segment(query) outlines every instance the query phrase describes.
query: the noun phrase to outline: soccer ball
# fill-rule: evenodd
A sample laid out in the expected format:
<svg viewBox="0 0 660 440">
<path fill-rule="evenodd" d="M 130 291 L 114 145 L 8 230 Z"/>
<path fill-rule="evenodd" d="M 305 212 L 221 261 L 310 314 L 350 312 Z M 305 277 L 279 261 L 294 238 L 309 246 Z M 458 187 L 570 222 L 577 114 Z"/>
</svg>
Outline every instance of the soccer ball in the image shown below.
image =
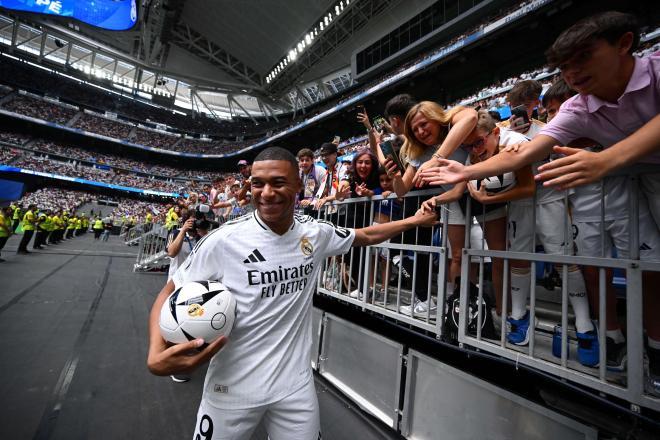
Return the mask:
<svg viewBox="0 0 660 440">
<path fill-rule="evenodd" d="M 496 176 L 488 177 L 484 179 L 472 180 L 471 183 L 478 191 L 484 184 L 488 193 L 494 194 L 507 191 L 515 187 L 516 183 L 515 174 L 511 172 L 502 175 Z"/>
<path fill-rule="evenodd" d="M 184 343 L 201 337 L 207 344 L 212 342 L 221 336 L 228 336 L 233 328 L 236 312 L 236 302 L 232 293 L 221 283 L 214 281 L 199 281 L 187 283 L 174 291 L 162 305 L 160 319 L 160 331 L 164 339 L 173 343 Z"/>
</svg>

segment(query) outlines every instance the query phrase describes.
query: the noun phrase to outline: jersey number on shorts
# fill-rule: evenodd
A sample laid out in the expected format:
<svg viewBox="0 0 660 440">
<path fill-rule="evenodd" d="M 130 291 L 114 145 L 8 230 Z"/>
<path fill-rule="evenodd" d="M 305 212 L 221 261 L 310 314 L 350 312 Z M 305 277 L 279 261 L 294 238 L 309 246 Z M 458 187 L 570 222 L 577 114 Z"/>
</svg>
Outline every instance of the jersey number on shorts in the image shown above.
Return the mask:
<svg viewBox="0 0 660 440">
<path fill-rule="evenodd" d="M 213 435 L 213 424 L 211 418 L 207 415 L 203 415 L 199 423 L 199 433 L 195 435 L 195 440 L 211 440 Z M 205 421 L 208 422 L 205 427 Z"/>
</svg>

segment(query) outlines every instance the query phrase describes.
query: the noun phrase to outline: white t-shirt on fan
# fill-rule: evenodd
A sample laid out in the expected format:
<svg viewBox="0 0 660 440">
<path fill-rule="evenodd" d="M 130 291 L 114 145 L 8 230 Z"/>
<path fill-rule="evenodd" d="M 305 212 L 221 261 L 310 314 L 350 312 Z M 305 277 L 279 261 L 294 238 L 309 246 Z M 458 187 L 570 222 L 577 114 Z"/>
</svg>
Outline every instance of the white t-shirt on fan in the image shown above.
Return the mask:
<svg viewBox="0 0 660 440">
<path fill-rule="evenodd" d="M 203 397 L 217 408 L 249 408 L 277 401 L 311 380 L 310 352 L 311 346 L 311 307 L 318 274 L 326 257 L 345 253 L 350 249 L 355 235 L 354 230 L 336 227 L 308 216 L 296 215 L 290 229 L 283 235 L 275 234 L 254 212 L 233 221 L 228 222 L 199 241 L 193 252 L 172 278 L 177 288 L 187 282 L 205 280 L 219 280 L 236 296 L 237 314 L 235 324 L 227 344 L 211 361 L 205 380 Z"/>
</svg>

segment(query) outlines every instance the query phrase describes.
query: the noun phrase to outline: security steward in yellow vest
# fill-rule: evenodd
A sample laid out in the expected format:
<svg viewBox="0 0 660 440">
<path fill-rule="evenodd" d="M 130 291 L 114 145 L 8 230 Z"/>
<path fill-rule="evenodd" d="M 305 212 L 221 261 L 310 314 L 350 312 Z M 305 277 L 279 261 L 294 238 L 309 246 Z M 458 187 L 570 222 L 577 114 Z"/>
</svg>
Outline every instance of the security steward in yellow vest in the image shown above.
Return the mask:
<svg viewBox="0 0 660 440">
<path fill-rule="evenodd" d="M 20 242 L 18 247 L 17 254 L 27 254 L 31 253 L 26 249 L 34 233 L 37 221 L 35 213 L 36 209 L 36 205 L 30 204 L 26 212 L 23 216 L 22 224 L 23 230 L 23 236 Z"/>
<path fill-rule="evenodd" d="M 68 218 L 66 234 L 66 238 L 69 239 L 73 238 L 77 220 L 75 215 L 72 215 Z"/>
<path fill-rule="evenodd" d="M 13 214 L 13 209 L 10 207 L 5 207 L 0 209 L 0 251 L 4 247 L 8 239 L 13 232 L 12 218 Z M 0 262 L 4 262 L 4 259 L 0 258 Z"/>
<path fill-rule="evenodd" d="M 45 242 L 49 232 L 48 228 L 49 230 L 48 213 L 42 210 L 37 214 L 37 219 L 36 232 L 35 239 L 33 245 L 33 249 L 43 249 L 43 245 Z"/>
<path fill-rule="evenodd" d="M 93 225 L 94 237 L 95 240 L 99 240 L 100 236 L 104 229 L 103 221 L 102 221 L 100 217 L 96 217 L 96 218 Z"/>
<path fill-rule="evenodd" d="M 21 221 L 21 219 L 22 209 L 20 205 L 18 205 L 14 207 L 12 219 L 13 219 L 13 230 L 15 233 Z"/>
<path fill-rule="evenodd" d="M 59 211 L 54 213 L 51 219 L 52 227 L 52 231 L 49 237 L 48 242 L 50 244 L 57 244 L 61 239 L 61 235 L 60 233 L 63 229 Z"/>
<path fill-rule="evenodd" d="M 81 217 L 77 217 L 79 218 L 76 218 L 75 229 L 75 234 L 76 236 L 80 236 L 82 233 L 82 227 L 83 221 Z"/>
</svg>

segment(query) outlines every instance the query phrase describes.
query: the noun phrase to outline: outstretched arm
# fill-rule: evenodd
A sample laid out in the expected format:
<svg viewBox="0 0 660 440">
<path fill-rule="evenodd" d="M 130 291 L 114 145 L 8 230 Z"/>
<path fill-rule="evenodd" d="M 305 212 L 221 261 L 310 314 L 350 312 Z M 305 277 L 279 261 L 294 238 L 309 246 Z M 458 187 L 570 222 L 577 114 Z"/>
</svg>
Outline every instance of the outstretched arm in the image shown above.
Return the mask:
<svg viewBox="0 0 660 440">
<path fill-rule="evenodd" d="M 431 185 L 449 184 L 495 176 L 506 172 L 515 171 L 522 167 L 542 160 L 552 153 L 552 148 L 557 142 L 554 138 L 544 135 L 537 135 L 533 140 L 520 145 L 517 152 L 509 151 L 503 151 L 487 160 L 479 163 L 467 166 L 451 160 L 441 159 L 438 166 L 423 171 L 420 175 L 422 182 Z"/>
<path fill-rule="evenodd" d="M 164 376 L 191 370 L 207 361 L 221 349 L 227 341 L 227 337 L 222 337 L 211 343 L 203 350 L 193 355 L 190 355 L 191 350 L 197 349 L 204 344 L 204 339 L 196 339 L 189 342 L 171 346 L 162 338 L 159 327 L 160 313 L 163 304 L 167 298 L 175 289 L 173 281 L 169 280 L 155 300 L 150 313 L 149 322 L 149 346 L 147 364 L 149 370 L 155 375 Z"/>
<path fill-rule="evenodd" d="M 657 115 L 631 135 L 610 147 L 597 153 L 575 148 L 555 146 L 554 152 L 567 155 L 566 156 L 539 167 L 540 172 L 535 178 L 540 181 L 544 181 L 544 186 L 554 186 L 565 189 L 597 181 L 616 169 L 634 164 L 644 157 L 660 151 L 660 115 Z"/>
<path fill-rule="evenodd" d="M 414 216 L 400 220 L 383 224 L 373 225 L 368 227 L 355 230 L 355 238 L 352 245 L 354 247 L 366 246 L 383 242 L 409 229 L 419 226 L 425 226 L 430 227 L 437 223 L 437 215 L 433 212 L 424 212 L 419 209 Z"/>
</svg>

